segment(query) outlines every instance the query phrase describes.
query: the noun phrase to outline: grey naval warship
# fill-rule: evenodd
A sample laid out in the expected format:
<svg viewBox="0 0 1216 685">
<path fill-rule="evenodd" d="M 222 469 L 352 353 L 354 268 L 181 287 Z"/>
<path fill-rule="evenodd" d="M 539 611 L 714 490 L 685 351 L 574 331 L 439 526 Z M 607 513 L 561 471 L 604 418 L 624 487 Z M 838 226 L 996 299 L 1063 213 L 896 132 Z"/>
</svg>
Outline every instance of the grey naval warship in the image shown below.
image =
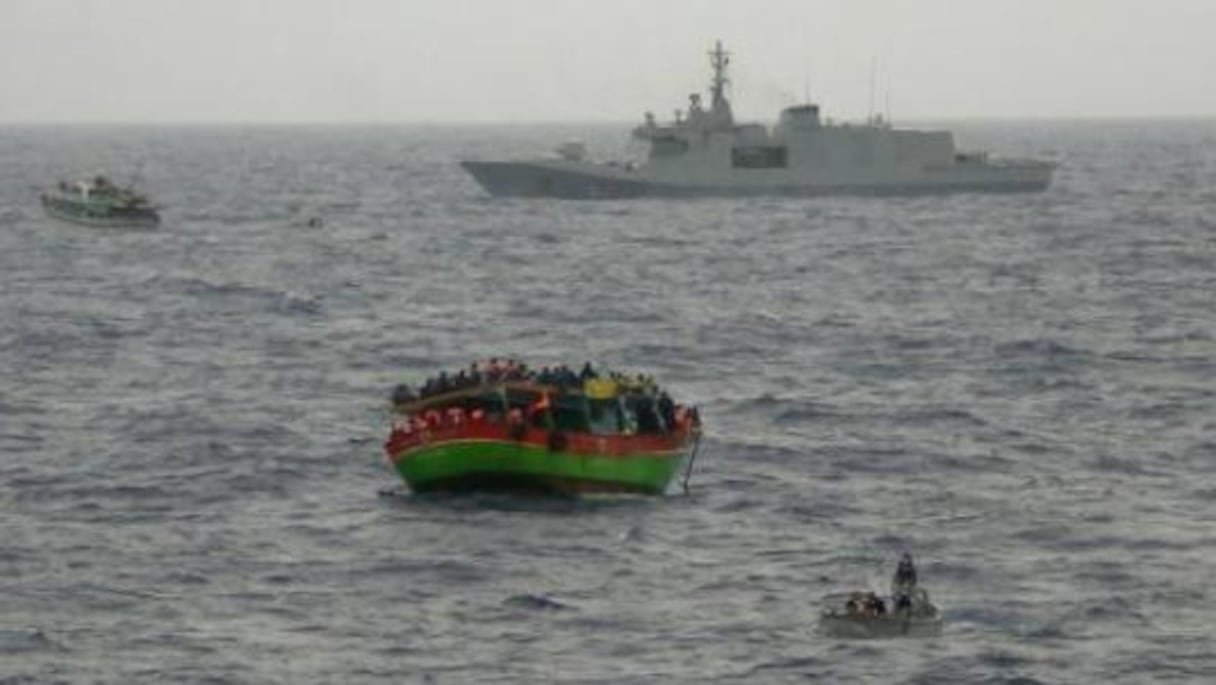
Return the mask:
<svg viewBox="0 0 1216 685">
<path fill-rule="evenodd" d="M 951 132 L 895 129 L 879 115 L 863 123 L 837 124 L 823 119 L 816 103 L 786 107 L 773 127 L 750 123 L 736 123 L 726 94 L 729 55 L 718 41 L 709 55 L 713 73 L 708 108 L 698 94 L 692 94 L 686 111 L 676 110 L 674 122 L 660 124 L 650 112 L 632 134 L 650 146 L 645 162 L 603 163 L 588 161 L 584 145 L 575 141 L 561 144 L 552 158 L 512 161 L 464 161 L 460 163 L 491 195 L 591 199 L 600 198 L 764 195 L 808 196 L 833 194 L 876 195 L 937 194 L 955 192 L 1038 192 L 1048 188 L 1056 165 L 1048 161 L 990 158 L 986 152 L 957 152 Z"/>
</svg>

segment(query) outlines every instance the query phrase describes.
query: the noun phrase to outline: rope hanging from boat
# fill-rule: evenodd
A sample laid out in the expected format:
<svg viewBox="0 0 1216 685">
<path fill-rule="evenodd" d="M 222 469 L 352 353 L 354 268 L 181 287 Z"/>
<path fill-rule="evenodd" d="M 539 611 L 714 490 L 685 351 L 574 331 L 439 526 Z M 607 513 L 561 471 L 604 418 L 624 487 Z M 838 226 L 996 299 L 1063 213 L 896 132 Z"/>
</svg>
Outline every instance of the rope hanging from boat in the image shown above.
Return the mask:
<svg viewBox="0 0 1216 685">
<path fill-rule="evenodd" d="M 695 460 L 698 450 L 701 437 L 701 433 L 699 430 L 695 433 L 693 447 L 687 464 L 682 482 L 682 488 L 685 495 L 689 495 L 689 482 Z"/>
</svg>

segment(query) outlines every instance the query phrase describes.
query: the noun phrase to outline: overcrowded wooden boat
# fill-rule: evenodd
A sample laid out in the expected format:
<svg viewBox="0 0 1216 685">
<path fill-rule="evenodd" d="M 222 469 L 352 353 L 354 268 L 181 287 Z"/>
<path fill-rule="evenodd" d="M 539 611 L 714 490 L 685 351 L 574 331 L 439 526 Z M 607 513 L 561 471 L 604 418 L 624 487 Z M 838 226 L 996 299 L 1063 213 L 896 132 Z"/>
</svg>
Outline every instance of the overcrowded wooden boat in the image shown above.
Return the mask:
<svg viewBox="0 0 1216 685">
<path fill-rule="evenodd" d="M 399 385 L 393 396 L 395 419 L 385 448 L 389 461 L 412 491 L 510 490 L 567 494 L 600 493 L 663 494 L 686 459 L 691 462 L 700 433 L 700 420 L 695 408 L 678 404 L 649 378 L 594 370 L 589 363 L 577 374 L 564 365 L 533 370 L 515 362 L 491 360 L 452 375 L 442 374 L 418 391 Z"/>
</svg>

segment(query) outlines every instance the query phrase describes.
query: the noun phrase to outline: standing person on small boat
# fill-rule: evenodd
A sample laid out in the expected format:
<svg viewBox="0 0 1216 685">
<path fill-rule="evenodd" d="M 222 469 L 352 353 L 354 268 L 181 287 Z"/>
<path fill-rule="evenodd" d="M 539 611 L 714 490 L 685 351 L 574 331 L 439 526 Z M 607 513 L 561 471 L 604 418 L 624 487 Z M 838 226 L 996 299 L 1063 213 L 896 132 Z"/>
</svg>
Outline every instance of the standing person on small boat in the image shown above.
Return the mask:
<svg viewBox="0 0 1216 685">
<path fill-rule="evenodd" d="M 905 552 L 901 558 L 892 580 L 891 591 L 896 611 L 910 611 L 912 607 L 912 597 L 917 587 L 917 573 L 910 553 Z"/>
<path fill-rule="evenodd" d="M 892 594 L 897 594 L 900 592 L 905 592 L 909 593 L 914 590 L 917 584 L 917 573 L 910 553 L 906 552 L 902 555 L 892 580 Z"/>
</svg>

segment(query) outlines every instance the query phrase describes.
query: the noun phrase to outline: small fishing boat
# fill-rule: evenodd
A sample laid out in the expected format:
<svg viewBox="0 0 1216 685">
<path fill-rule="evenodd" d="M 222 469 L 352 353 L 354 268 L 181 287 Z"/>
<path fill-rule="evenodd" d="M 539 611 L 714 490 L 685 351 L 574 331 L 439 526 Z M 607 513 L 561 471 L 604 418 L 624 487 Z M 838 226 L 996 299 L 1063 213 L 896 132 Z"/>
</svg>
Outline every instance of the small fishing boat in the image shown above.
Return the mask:
<svg viewBox="0 0 1216 685">
<path fill-rule="evenodd" d="M 928 592 L 917 585 L 917 573 L 910 554 L 905 553 L 901 559 L 893 578 L 890 596 L 883 597 L 872 591 L 859 591 L 826 596 L 819 620 L 820 633 L 832 637 L 850 639 L 863 639 L 909 637 L 935 637 L 941 634 L 945 618 L 941 609 L 930 601 Z"/>
<path fill-rule="evenodd" d="M 144 195 L 137 193 L 132 189 L 118 187 L 102 175 L 93 179 L 70 184 L 61 181 L 56 188 L 42 193 L 40 197 L 42 205 L 47 214 L 55 218 L 83 225 L 106 227 L 153 227 L 159 224 L 159 215 Z"/>
<path fill-rule="evenodd" d="M 677 404 L 649 378 L 593 371 L 588 363 L 578 375 L 563 365 L 534 371 L 521 364 L 489 360 L 452 375 L 442 374 L 416 393 L 407 386 L 398 386 L 393 398 L 395 419 L 385 449 L 389 462 L 412 491 L 516 491 L 558 494 L 621 493 L 661 495 L 684 464 L 690 470 L 701 430 L 697 409 Z"/>
</svg>

